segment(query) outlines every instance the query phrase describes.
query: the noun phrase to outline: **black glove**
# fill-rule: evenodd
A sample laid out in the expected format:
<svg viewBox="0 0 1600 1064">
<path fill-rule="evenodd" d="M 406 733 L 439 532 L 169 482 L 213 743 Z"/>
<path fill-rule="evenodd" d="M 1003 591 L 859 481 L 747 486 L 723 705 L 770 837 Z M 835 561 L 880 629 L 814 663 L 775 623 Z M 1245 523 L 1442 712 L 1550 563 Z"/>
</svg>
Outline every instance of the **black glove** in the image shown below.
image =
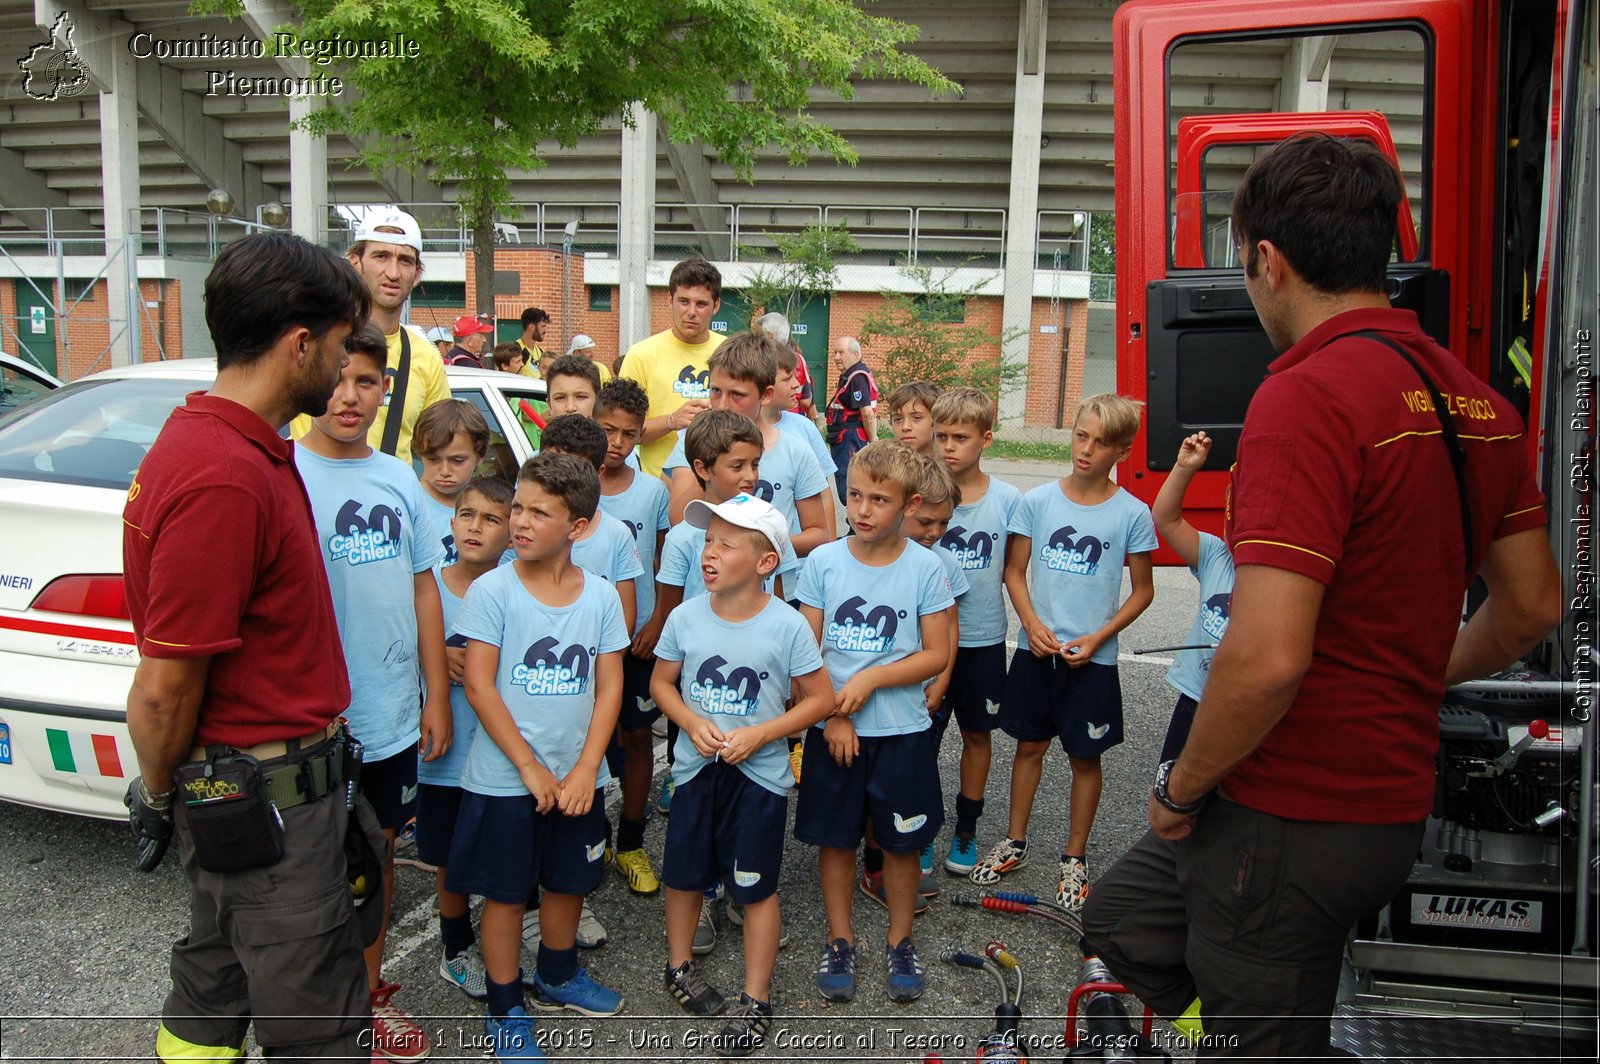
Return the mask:
<svg viewBox="0 0 1600 1064">
<path fill-rule="evenodd" d="M 171 816 L 172 793 L 153 795 L 143 786 L 142 777 L 135 777 L 130 783 L 124 802 L 129 811 L 129 826 L 139 846 L 138 869 L 143 872 L 153 871 L 161 862 L 168 848 L 174 828 Z"/>
</svg>

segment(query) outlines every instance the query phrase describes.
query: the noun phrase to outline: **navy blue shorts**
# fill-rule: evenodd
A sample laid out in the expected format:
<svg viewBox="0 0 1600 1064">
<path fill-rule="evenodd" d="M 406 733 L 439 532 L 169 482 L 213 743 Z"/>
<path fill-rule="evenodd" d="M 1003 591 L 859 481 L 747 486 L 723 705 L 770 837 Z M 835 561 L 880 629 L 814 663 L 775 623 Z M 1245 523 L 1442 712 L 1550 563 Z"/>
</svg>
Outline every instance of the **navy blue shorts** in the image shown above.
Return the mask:
<svg viewBox="0 0 1600 1064">
<path fill-rule="evenodd" d="M 414 745 L 409 745 L 399 752 L 383 760 L 364 763 L 360 769 L 359 792 L 367 798 L 373 809 L 380 827 L 386 830 L 397 832 L 416 814 L 418 790 L 418 754 Z"/>
<path fill-rule="evenodd" d="M 936 754 L 936 731 L 931 727 L 915 733 L 859 738 L 860 752 L 849 767 L 838 764 L 829 751 L 821 728 L 810 728 L 805 735 L 801 786 L 795 814 L 794 837 L 802 842 L 823 847 L 856 849 L 864 838 L 867 821 L 870 816 L 879 848 L 895 854 L 918 852 L 935 837 L 944 820 L 942 796 Z"/>
<path fill-rule="evenodd" d="M 1117 666 L 1091 663 L 1074 669 L 1055 656 L 1037 658 L 1029 650 L 1018 649 L 1013 656 L 1002 702 L 1000 724 L 1006 733 L 1019 741 L 1038 742 L 1059 739 L 1063 749 L 1071 756 L 1094 759 L 1123 741 L 1123 707 Z"/>
<path fill-rule="evenodd" d="M 650 685 L 655 663 L 655 659 L 641 659 L 624 650 L 622 657 L 623 671 L 622 701 L 618 724 L 623 731 L 648 729 L 661 713 L 650 694 Z"/>
<path fill-rule="evenodd" d="M 440 867 L 448 865 L 463 793 L 459 786 L 420 783 L 416 806 L 416 829 L 415 836 L 417 856 L 424 863 Z"/>
<path fill-rule="evenodd" d="M 957 647 L 950 682 L 940 714 L 953 715 L 960 731 L 986 734 L 998 727 L 1000 707 L 1006 680 L 1006 656 L 1004 643 L 978 647 Z"/>
<path fill-rule="evenodd" d="M 446 888 L 452 892 L 477 895 L 502 903 L 525 905 L 537 886 L 552 893 L 586 896 L 602 883 L 607 826 L 603 790 L 597 789 L 589 813 L 573 818 L 554 810 L 541 814 L 532 795 L 488 796 L 464 790 L 448 865 Z"/>
<path fill-rule="evenodd" d="M 726 884 L 729 898 L 739 905 L 752 905 L 772 895 L 778 887 L 783 852 L 787 799 L 756 783 L 738 768 L 716 760 L 703 768 L 675 791 L 666 835 L 662 880 L 670 889 L 701 892 L 720 882 Z"/>
<path fill-rule="evenodd" d="M 1159 763 L 1176 759 L 1182 751 L 1193 723 L 1198 705 L 1194 698 L 1181 693 L 1174 706 L 1159 758 Z"/>
</svg>

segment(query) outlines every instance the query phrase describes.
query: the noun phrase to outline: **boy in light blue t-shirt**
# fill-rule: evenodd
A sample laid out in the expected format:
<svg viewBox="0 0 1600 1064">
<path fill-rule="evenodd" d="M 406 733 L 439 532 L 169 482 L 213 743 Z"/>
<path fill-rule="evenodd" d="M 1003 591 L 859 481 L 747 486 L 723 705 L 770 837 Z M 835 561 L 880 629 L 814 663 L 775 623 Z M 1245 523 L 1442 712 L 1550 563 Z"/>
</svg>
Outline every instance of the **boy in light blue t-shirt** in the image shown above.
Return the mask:
<svg viewBox="0 0 1600 1064">
<path fill-rule="evenodd" d="M 445 755 L 452 737 L 441 603 L 431 569 L 443 559 L 442 544 L 430 521 L 422 488 L 408 465 L 367 445 L 367 433 L 386 395 L 387 346 L 380 332 L 370 326 L 354 333 L 347 345 L 350 355 L 326 410 L 296 444 L 295 458 L 317 526 L 351 683 L 351 703 L 344 713 L 353 736 L 366 746 L 360 789 L 372 806 L 387 841 L 384 857 L 385 899 L 392 899 L 394 840 L 415 811 L 419 748 L 426 761 Z M 382 981 L 381 966 L 389 917 L 388 900 L 377 940 L 364 950 L 375 1017 L 374 1038 L 400 1053 L 426 1046 L 426 1035 L 390 1001 L 399 985 Z"/>
<path fill-rule="evenodd" d="M 1004 577 L 1022 628 L 1009 673 L 1001 711 L 1001 725 L 1018 743 L 1012 774 L 1009 832 L 972 872 L 972 881 L 989 886 L 1027 861 L 1026 832 L 1049 741 L 1058 739 L 1069 758 L 1072 777 L 1068 836 L 1058 864 L 1057 903 L 1079 911 L 1090 892 L 1085 852 L 1101 792 L 1101 754 L 1122 741 L 1122 700 L 1117 668 L 1117 635 L 1153 601 L 1151 552 L 1158 546 L 1149 509 L 1109 479 L 1114 466 L 1127 456 L 1139 422 L 1138 404 L 1115 394 L 1085 397 L 1076 409 L 1072 439 L 1072 471 L 1058 482 L 1042 485 L 1027 493 L 1011 524 Z M 1124 563 L 1131 574 L 1131 594 L 1118 606 Z"/>
<path fill-rule="evenodd" d="M 669 527 L 667 486 L 658 478 L 644 476 L 625 463 L 635 449 L 648 414 L 648 397 L 636 381 L 619 377 L 600 388 L 596 420 L 607 444 L 601 471 L 600 509 L 632 533 L 642 572 L 637 581 L 637 617 L 630 631 L 634 641 L 623 658 L 624 685 L 618 733 L 621 752 L 620 774 L 622 796 L 616 847 L 617 866 L 633 893 L 647 895 L 659 891 L 659 880 L 644 847 L 645 820 L 654 765 L 652 724 L 660 714 L 650 693 L 654 646 L 660 634 L 662 617 L 656 611 L 656 572 L 664 538 Z"/>
<path fill-rule="evenodd" d="M 940 543 L 958 560 L 972 588 L 958 603 L 960 634 L 941 717 L 946 721 L 953 716 L 961 736 L 960 783 L 954 799 L 954 827 L 944 864 L 948 873 L 969 875 L 979 863 L 978 822 L 983 812 L 992 754 L 991 734 L 997 726 L 1006 681 L 1008 620 L 1002 590 L 1002 574 L 1010 523 L 1022 500 L 1017 488 L 982 471 L 982 454 L 993 440 L 994 400 L 975 388 L 956 388 L 941 393 L 933 403 L 935 450 L 955 481 L 961 496 Z"/>
<path fill-rule="evenodd" d="M 622 1010 L 622 996 L 598 982 L 578 963 L 576 938 L 583 900 L 602 880 L 606 830 L 602 790 L 609 777 L 604 759 L 621 701 L 621 653 L 630 641 L 615 588 L 572 563 L 571 546 L 597 511 L 599 484 L 592 465 L 569 455 L 542 453 L 522 466 L 511 510 L 512 543 L 518 560 L 478 579 L 468 591 L 456 628 L 467 640 L 465 691 L 480 723 L 461 777 L 463 794 L 447 877 L 449 890 L 485 897 L 481 926 L 488 998 L 487 1030 L 492 1049 L 503 1058 L 539 1060 L 523 999 L 519 957 L 525 904 L 536 887 L 542 888 L 537 963 L 531 982 L 535 1006 L 606 1017 Z"/>
<path fill-rule="evenodd" d="M 1193 649 L 1181 650 L 1165 678 L 1179 693 L 1159 756 L 1160 763 L 1176 759 L 1183 748 L 1206 682 L 1215 648 L 1228 626 L 1235 572 L 1232 556 L 1223 539 L 1197 530 L 1184 519 L 1182 504 L 1185 492 L 1195 473 L 1204 468 L 1213 440 L 1202 431 L 1185 438 L 1168 477 L 1159 490 L 1152 509 L 1157 531 L 1194 573 L 1200 585 L 1200 609 L 1183 643 Z"/>
<path fill-rule="evenodd" d="M 452 528 L 457 501 L 485 459 L 490 436 L 486 420 L 476 407 L 464 400 L 449 399 L 433 403 L 418 418 L 413 432 L 412 449 L 420 468 L 419 475 L 435 530 L 440 537 L 444 553 L 443 565 L 454 565 L 458 558 Z"/>
<path fill-rule="evenodd" d="M 890 920 L 886 949 L 888 995 L 896 1001 L 914 1001 L 924 990 L 924 972 L 911 937 L 920 873 L 917 855 L 943 825 L 939 775 L 923 684 L 944 670 L 950 654 L 948 619 L 941 615 L 954 604 L 942 564 L 931 552 L 901 536 L 902 522 L 918 508 L 920 475 L 916 455 L 897 444 L 878 440 L 855 454 L 848 475 L 847 513 L 856 536 L 817 548 L 802 575 L 798 593 L 802 611 L 819 642 L 836 692 L 833 716 L 807 733 L 794 836 L 818 847 L 821 886 L 829 918 L 829 938 L 815 982 L 830 1001 L 854 997 L 856 944 L 849 913 L 856 886 L 855 855 L 870 819 L 877 845 L 884 851 L 883 887 Z"/>
<path fill-rule="evenodd" d="M 784 738 L 825 718 L 834 708 L 833 692 L 810 627 L 797 611 L 765 592 L 763 584 L 791 548 L 785 518 L 767 502 L 743 493 L 720 505 L 694 500 L 686 507 L 686 521 L 705 530 L 704 563 L 708 593 L 683 604 L 669 616 L 659 643 L 652 687 L 659 705 L 680 727 L 672 773 L 677 786 L 665 850 L 668 958 L 664 981 L 669 992 L 693 1015 L 722 1012 L 725 1000 L 696 972 L 691 951 L 707 889 L 721 882 L 743 915 L 746 980 L 739 1007 L 712 1047 L 724 1055 L 747 1055 L 759 1045 L 772 1020 L 771 980 L 781 937 L 778 891 L 788 791 L 793 783 Z M 802 698 L 786 712 L 792 680 L 798 682 Z"/>
<path fill-rule="evenodd" d="M 474 999 L 482 1000 L 487 995 L 482 959 L 472 927 L 468 896 L 446 889 L 447 870 L 462 794 L 459 780 L 479 724 L 463 688 L 466 638 L 455 629 L 465 597 L 474 580 L 494 570 L 510 540 L 509 510 L 513 494 L 512 485 L 497 477 L 479 477 L 455 494 L 456 509 L 450 526 L 458 554 L 457 562 L 434 569 L 443 608 L 446 653 L 451 682 L 452 744 L 444 757 L 419 764 L 416 821 L 417 858 L 425 864 L 434 865 L 442 950 L 439 970 L 441 977 Z"/>
</svg>

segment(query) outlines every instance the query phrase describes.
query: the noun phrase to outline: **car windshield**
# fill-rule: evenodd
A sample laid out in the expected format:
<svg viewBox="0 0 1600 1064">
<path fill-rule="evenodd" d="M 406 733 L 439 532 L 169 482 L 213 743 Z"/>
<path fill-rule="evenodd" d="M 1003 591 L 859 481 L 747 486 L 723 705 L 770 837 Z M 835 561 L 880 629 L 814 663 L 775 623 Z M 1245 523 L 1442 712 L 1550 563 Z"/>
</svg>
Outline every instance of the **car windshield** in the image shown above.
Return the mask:
<svg viewBox="0 0 1600 1064">
<path fill-rule="evenodd" d="M 203 384 L 192 379 L 110 379 L 89 380 L 69 385 L 0 417 L 0 477 L 67 483 L 127 490 L 137 469 L 173 409 L 182 403 L 185 395 Z"/>
<path fill-rule="evenodd" d="M 0 361 L 0 415 L 47 395 L 52 389 L 52 385 L 30 373 L 24 368 Z"/>
</svg>

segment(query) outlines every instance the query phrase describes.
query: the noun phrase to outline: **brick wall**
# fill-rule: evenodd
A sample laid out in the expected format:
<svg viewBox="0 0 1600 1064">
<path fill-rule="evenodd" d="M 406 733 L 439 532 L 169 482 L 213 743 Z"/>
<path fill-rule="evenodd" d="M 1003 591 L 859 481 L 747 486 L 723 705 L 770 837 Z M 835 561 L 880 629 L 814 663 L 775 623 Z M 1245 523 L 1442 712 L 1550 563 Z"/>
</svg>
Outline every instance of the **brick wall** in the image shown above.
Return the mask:
<svg viewBox="0 0 1600 1064">
<path fill-rule="evenodd" d="M 573 255 L 571 290 L 573 320 L 569 329 L 562 328 L 562 253 L 544 247 L 523 249 L 498 247 L 495 252 L 495 271 L 517 271 L 521 280 L 517 295 L 497 295 L 493 302 L 495 316 L 502 321 L 518 321 L 524 309 L 534 306 L 544 309 L 552 318 L 546 330 L 546 349 L 559 349 L 563 335 L 587 334 L 597 342 L 596 359 L 610 366 L 619 355 L 619 296 L 616 287 L 611 287 L 611 312 L 589 310 L 589 292 L 584 280 L 585 261 L 581 255 Z M 466 306 L 461 308 L 413 307 L 411 321 L 425 330 L 436 325 L 449 327 L 460 314 L 478 306 L 475 273 L 475 255 L 469 251 L 466 258 Z"/>
<path fill-rule="evenodd" d="M 123 322 L 110 323 L 106 279 L 97 280 L 89 293 L 77 301 L 82 283 L 69 278 L 64 303 L 55 278 L 35 279 L 35 283 L 55 301 L 69 309 L 63 317 L 54 321 L 57 376 L 67 382 L 112 367 L 111 355 L 107 349 L 112 333 L 122 331 Z M 141 280 L 140 298 L 148 307 L 129 307 L 140 327 L 142 361 L 168 359 L 183 357 L 182 348 L 180 282 L 173 280 Z M 8 326 L 0 332 L 0 347 L 16 355 L 18 345 L 10 330 L 26 334 L 27 323 L 17 323 L 17 285 L 26 281 L 0 280 L 0 314 Z"/>
</svg>

